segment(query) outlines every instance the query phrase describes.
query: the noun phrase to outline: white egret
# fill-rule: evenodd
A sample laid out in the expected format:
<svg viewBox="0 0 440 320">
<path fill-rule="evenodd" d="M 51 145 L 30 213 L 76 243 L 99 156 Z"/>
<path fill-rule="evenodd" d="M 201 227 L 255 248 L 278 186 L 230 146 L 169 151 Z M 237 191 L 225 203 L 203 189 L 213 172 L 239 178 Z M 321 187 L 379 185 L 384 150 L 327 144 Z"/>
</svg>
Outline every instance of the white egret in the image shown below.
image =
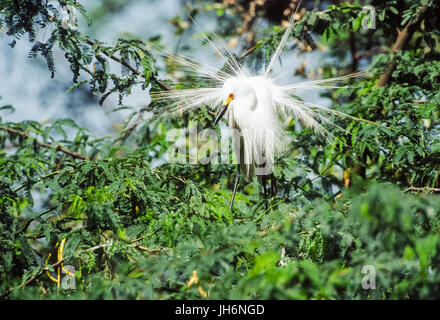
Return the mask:
<svg viewBox="0 0 440 320">
<path fill-rule="evenodd" d="M 230 205 L 231 210 L 238 184 L 240 173 L 251 179 L 255 176 L 264 176 L 270 173 L 275 157 L 289 148 L 289 139 L 283 127 L 283 122 L 290 114 L 304 125 L 313 129 L 327 138 L 333 136 L 323 125 L 338 127 L 327 118 L 329 114 L 361 120 L 343 113 L 311 103 L 301 101 L 292 96 L 302 90 L 314 88 L 323 85 L 332 85 L 336 82 L 361 75 L 359 73 L 351 74 L 343 77 L 302 82 L 288 85 L 278 85 L 271 72 L 275 63 L 286 44 L 290 33 L 294 24 L 293 15 L 285 32 L 267 67 L 254 74 L 250 73 L 229 51 L 225 44 L 218 47 L 200 30 L 205 39 L 212 47 L 217 55 L 221 56 L 230 72 L 223 71 L 190 58 L 184 57 L 161 50 L 157 52 L 171 59 L 212 83 L 210 87 L 190 89 L 183 89 L 152 93 L 152 100 L 166 101 L 166 106 L 159 111 L 159 116 L 166 117 L 207 106 L 213 109 L 221 107 L 215 120 L 215 126 L 228 111 L 229 128 L 234 129 L 232 136 L 237 160 L 239 164 Z"/>
</svg>

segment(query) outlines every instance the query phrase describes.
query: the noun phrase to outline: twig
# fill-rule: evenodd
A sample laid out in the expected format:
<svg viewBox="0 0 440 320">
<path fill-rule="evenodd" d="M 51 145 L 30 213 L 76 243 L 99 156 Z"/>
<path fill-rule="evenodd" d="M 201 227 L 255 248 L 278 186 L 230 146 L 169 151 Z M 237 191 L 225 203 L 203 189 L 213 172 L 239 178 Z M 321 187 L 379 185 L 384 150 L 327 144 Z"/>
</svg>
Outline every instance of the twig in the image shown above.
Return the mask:
<svg viewBox="0 0 440 320">
<path fill-rule="evenodd" d="M 139 244 L 135 243 L 133 244 L 131 244 L 127 246 L 132 247 L 140 249 L 140 250 L 150 252 L 148 253 L 152 254 L 158 253 L 164 250 L 166 248 L 154 249 L 150 249 Z"/>
<path fill-rule="evenodd" d="M 115 142 L 122 140 L 124 141 L 124 140 L 128 138 L 137 127 L 139 124 L 143 122 L 142 118 L 143 114 L 146 109 L 146 107 L 141 109 L 140 109 L 137 114 L 137 116 L 134 123 L 129 127 L 124 129 L 120 132 L 121 136 L 116 139 L 115 138 Z"/>
<path fill-rule="evenodd" d="M 133 67 L 122 59 L 119 58 L 104 51 L 103 50 L 103 54 L 109 58 L 119 63 L 128 69 L 135 74 L 141 77 L 145 78 L 145 75 Z M 164 90 L 169 91 L 173 90 L 172 89 L 164 83 L 159 80 L 153 75 L 152 77 L 157 84 Z M 88 44 L 93 47 L 97 43 L 89 39 L 87 41 L 86 39 L 87 44 Z"/>
<path fill-rule="evenodd" d="M 83 160 L 91 160 L 88 156 L 82 155 L 76 152 L 70 150 L 60 145 L 54 145 L 48 144 L 37 139 L 33 137 L 28 133 L 23 131 L 7 127 L 1 126 L 0 125 L 0 130 L 19 135 L 26 138 L 30 138 L 34 140 L 35 143 L 42 147 L 51 149 L 62 152 L 70 156 Z"/>
<path fill-rule="evenodd" d="M 46 175 L 39 178 L 38 181 L 45 179 L 53 175 L 58 174 L 60 170 L 55 170 L 57 171 L 54 171 Z M 15 193 L 19 191 L 25 187 L 26 187 L 26 184 L 24 184 L 12 190 L 13 193 Z M 73 172 L 75 171 L 70 171 Z"/>
<path fill-rule="evenodd" d="M 431 101 L 419 100 L 412 100 L 412 102 L 421 104 L 430 103 L 431 103 Z"/>
<path fill-rule="evenodd" d="M 183 180 L 183 178 L 174 176 L 175 175 L 169 175 L 173 178 L 185 184 L 187 183 L 185 182 L 187 181 Z M 153 169 L 150 171 L 162 174 L 167 174 L 163 172 L 155 169 Z"/>
<path fill-rule="evenodd" d="M 82 253 L 90 251 L 94 251 L 101 248 L 108 247 L 114 244 L 113 243 L 111 240 L 109 243 L 105 243 L 92 247 L 82 250 L 81 250 L 77 253 Z"/>
<path fill-rule="evenodd" d="M 148 248 L 136 243 L 128 246 L 133 247 L 134 247 L 144 251 L 150 251 L 150 249 L 148 249 Z"/>
<path fill-rule="evenodd" d="M 419 6 L 415 21 L 411 21 L 407 23 L 403 30 L 397 30 L 398 36 L 392 48 L 392 53 L 396 54 L 402 50 L 403 50 L 406 45 L 409 41 L 412 36 L 423 19 L 428 10 L 429 6 Z M 381 75 L 376 85 L 380 87 L 386 85 L 389 81 L 397 65 L 395 56 L 394 57 L 385 72 Z"/>
<path fill-rule="evenodd" d="M 366 51 L 362 52 L 358 52 L 354 54 L 354 57 L 357 59 L 369 58 L 376 54 L 381 53 L 385 53 L 389 52 L 389 49 L 381 47 L 379 47 Z"/>
<path fill-rule="evenodd" d="M 36 217 L 31 219 L 26 223 L 25 224 L 22 230 L 25 232 L 31 223 L 33 221 L 38 218 L 39 218 L 45 214 L 58 208 L 56 206 L 47 209 L 39 213 L 38 213 Z"/>
<path fill-rule="evenodd" d="M 274 204 L 265 210 L 265 211 L 252 221 L 252 223 L 254 223 L 258 220 L 271 209 L 276 206 L 285 201 L 285 199 L 283 199 L 278 202 Z"/>
<path fill-rule="evenodd" d="M 426 191 L 424 192 L 440 193 L 440 188 L 424 187 L 417 187 L 411 186 L 405 190 L 403 191 L 405 192 L 414 191 L 421 192 Z"/>
<path fill-rule="evenodd" d="M 257 41 L 257 43 L 246 51 L 240 56 L 240 59 L 243 59 L 254 51 L 256 50 L 259 45 L 263 44 L 263 42 L 261 41 Z"/>
</svg>

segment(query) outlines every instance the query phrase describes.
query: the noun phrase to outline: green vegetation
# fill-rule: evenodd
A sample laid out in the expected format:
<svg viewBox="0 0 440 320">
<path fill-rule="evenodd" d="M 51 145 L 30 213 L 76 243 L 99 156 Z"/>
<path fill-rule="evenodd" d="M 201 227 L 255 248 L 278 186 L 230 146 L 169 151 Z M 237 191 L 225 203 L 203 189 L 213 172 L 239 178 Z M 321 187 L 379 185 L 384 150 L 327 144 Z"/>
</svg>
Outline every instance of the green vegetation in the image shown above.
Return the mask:
<svg viewBox="0 0 440 320">
<path fill-rule="evenodd" d="M 60 119 L 47 123 L 28 121 L 15 123 L 0 121 L 0 297 L 8 299 L 300 299 L 440 299 L 440 197 L 440 143 L 439 106 L 440 102 L 439 3 L 433 0 L 407 1 L 372 1 L 377 14 L 376 29 L 362 29 L 362 3 L 332 5 L 327 8 L 318 1 L 302 1 L 306 7 L 291 36 L 300 52 L 313 51 L 325 46 L 330 59 L 317 70 L 306 68 L 328 78 L 368 68 L 370 77 L 353 81 L 350 86 L 325 93 L 335 109 L 382 125 L 335 119 L 336 123 L 347 129 L 332 143 L 292 123 L 287 127 L 294 139 L 292 152 L 277 162 L 274 172 L 277 179 L 277 194 L 265 200 L 257 181 L 241 184 L 232 213 L 228 208 L 235 169 L 232 164 L 166 164 L 151 166 L 166 154 L 171 142 L 166 139 L 168 129 L 187 127 L 189 119 L 196 119 L 201 128 L 210 127 L 214 116 L 205 110 L 162 121 L 143 120 L 146 112 L 153 112 L 161 106 L 154 102 L 141 110 L 134 110 L 126 123 L 113 136 L 95 137 L 69 119 Z M 110 94 L 118 95 L 120 104 L 115 111 L 125 108 L 124 100 L 136 85 L 155 92 L 171 88 L 203 86 L 203 80 L 187 73 L 175 81 L 159 79 L 157 63 L 144 42 L 134 36 L 109 44 L 93 39 L 84 31 L 65 27 L 59 11 L 49 3 L 38 0 L 4 0 L 0 5 L 0 24 L 13 45 L 18 41 L 30 41 L 33 45 L 28 58 L 45 59 L 51 77 L 56 76 L 53 50 L 61 50 L 72 70 L 73 84 L 69 92 L 88 85 L 101 105 Z M 204 1 L 191 13 L 216 16 L 221 35 L 236 37 L 244 15 L 251 12 L 243 1 L 233 1 L 231 6 Z M 244 64 L 262 63 L 275 50 L 284 29 L 277 27 L 270 29 L 252 29 L 248 50 L 241 58 Z M 74 267 L 75 287 L 66 288 L 50 279 L 47 272 L 56 280 L 62 265 Z M 372 274 L 361 272 L 365 266 L 374 266 L 376 289 L 363 289 L 362 280 Z M 93 20 L 79 2 L 66 0 L 58 2 L 70 6 L 89 23 Z M 268 7 L 258 7 L 252 19 L 273 18 Z M 48 26 L 52 27 L 44 43 L 36 40 L 36 33 Z M 183 18 L 178 16 L 173 21 L 180 35 L 186 28 Z M 110 67 L 110 62 L 125 65 L 129 71 L 121 74 Z M 0 108 L 0 118 L 14 109 L 8 105 Z M 109 1 L 109 8 L 121 6 L 121 1 Z M 165 72 L 171 73 L 177 66 L 167 63 Z M 148 42 L 165 46 L 157 36 Z"/>
</svg>

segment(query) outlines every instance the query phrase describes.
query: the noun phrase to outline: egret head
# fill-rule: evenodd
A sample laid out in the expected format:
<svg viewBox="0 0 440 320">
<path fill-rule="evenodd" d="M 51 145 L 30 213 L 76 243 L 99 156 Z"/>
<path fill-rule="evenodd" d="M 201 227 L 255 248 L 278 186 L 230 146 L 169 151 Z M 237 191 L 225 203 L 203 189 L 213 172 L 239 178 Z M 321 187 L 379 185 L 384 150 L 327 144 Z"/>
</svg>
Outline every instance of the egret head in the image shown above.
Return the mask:
<svg viewBox="0 0 440 320">
<path fill-rule="evenodd" d="M 234 77 L 225 81 L 223 87 L 223 91 L 225 95 L 225 99 L 219 112 L 214 122 L 214 126 L 217 124 L 226 112 L 228 110 L 232 107 L 236 105 L 241 108 L 247 108 L 252 111 L 256 105 L 256 97 L 254 89 L 253 82 L 251 77 Z"/>
<path fill-rule="evenodd" d="M 255 96 L 254 87 L 256 81 L 255 80 L 259 77 L 246 77 L 243 76 L 239 77 L 233 77 L 225 81 L 223 85 L 223 91 L 226 97 L 229 97 L 230 94 L 233 94 L 235 101 L 235 105 L 239 100 L 240 104 L 247 103 L 251 103 Z"/>
<path fill-rule="evenodd" d="M 234 100 L 235 96 L 233 92 L 234 88 L 229 88 L 227 87 L 225 88 L 227 81 L 226 81 L 224 86 L 225 92 L 230 92 L 229 93 L 227 93 L 227 97 L 223 103 L 221 108 L 218 113 L 214 122 L 213 126 L 216 126 L 226 112 L 229 108 L 231 104 L 232 101 Z"/>
</svg>

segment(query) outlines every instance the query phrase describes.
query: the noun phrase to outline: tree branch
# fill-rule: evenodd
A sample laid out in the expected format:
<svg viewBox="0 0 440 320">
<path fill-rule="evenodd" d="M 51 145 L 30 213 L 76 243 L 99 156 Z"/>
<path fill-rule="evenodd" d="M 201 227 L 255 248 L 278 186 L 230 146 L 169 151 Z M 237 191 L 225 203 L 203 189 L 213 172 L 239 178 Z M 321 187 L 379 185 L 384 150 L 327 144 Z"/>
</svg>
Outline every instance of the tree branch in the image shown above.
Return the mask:
<svg viewBox="0 0 440 320">
<path fill-rule="evenodd" d="M 379 47 L 366 51 L 362 52 L 358 52 L 354 54 L 354 57 L 359 60 L 365 58 L 369 58 L 376 54 L 381 53 L 388 53 L 390 50 L 386 48 L 380 47 Z"/>
<path fill-rule="evenodd" d="M 263 42 L 261 41 L 257 41 L 257 43 L 246 51 L 238 58 L 243 59 L 246 57 L 254 51 L 256 50 L 259 45 L 263 44 Z"/>
<path fill-rule="evenodd" d="M 37 144 L 41 147 L 47 148 L 62 152 L 70 156 L 83 160 L 91 160 L 88 156 L 82 155 L 76 152 L 70 150 L 60 145 L 54 145 L 48 144 L 37 139 L 33 137 L 28 133 L 23 131 L 7 127 L 1 126 L 0 125 L 0 130 L 8 132 L 14 134 L 19 135 L 26 138 L 30 138 L 34 140 L 36 144 Z"/>
<path fill-rule="evenodd" d="M 424 17 L 428 10 L 428 6 L 420 6 L 417 11 L 416 19 L 407 23 L 403 30 L 397 30 L 398 36 L 392 48 L 393 54 L 396 54 L 402 50 L 403 50 L 422 21 Z M 396 67 L 396 58 L 394 57 L 385 72 L 381 75 L 376 85 L 380 87 L 386 85 L 389 81 Z"/>
<path fill-rule="evenodd" d="M 130 71 L 139 76 L 145 78 L 145 75 L 136 69 L 134 68 L 129 64 L 124 61 L 124 60 L 117 57 L 113 55 L 108 54 L 107 52 L 103 51 L 103 54 L 109 58 L 119 63 L 130 70 Z M 172 89 L 164 83 L 159 80 L 153 75 L 152 77 L 157 84 L 164 90 L 169 91 L 173 90 Z M 97 43 L 87 38 L 86 43 L 93 47 Z"/>
<path fill-rule="evenodd" d="M 403 191 L 406 192 L 412 191 L 423 192 L 423 191 L 425 192 L 440 193 L 440 188 L 424 187 L 417 187 L 411 186 L 405 190 Z"/>
</svg>

